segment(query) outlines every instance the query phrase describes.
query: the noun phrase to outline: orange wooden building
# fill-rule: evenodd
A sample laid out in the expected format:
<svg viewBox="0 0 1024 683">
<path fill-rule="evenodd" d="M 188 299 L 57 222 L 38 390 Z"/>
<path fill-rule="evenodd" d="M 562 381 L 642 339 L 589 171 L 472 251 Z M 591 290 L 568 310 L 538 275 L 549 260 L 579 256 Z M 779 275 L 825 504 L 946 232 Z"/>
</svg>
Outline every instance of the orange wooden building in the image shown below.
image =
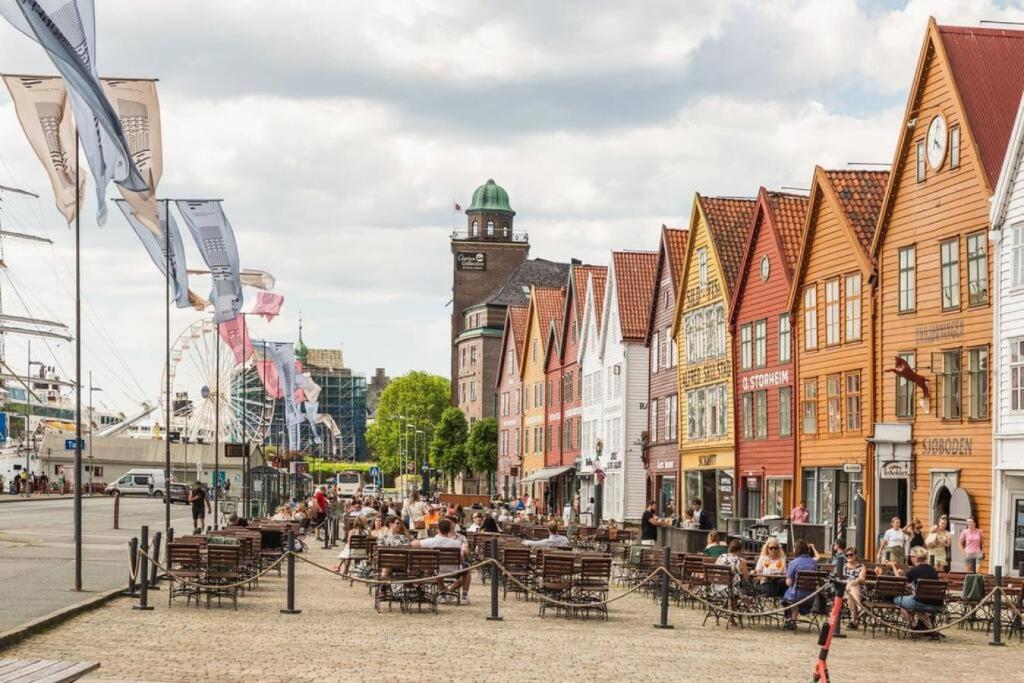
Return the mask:
<svg viewBox="0 0 1024 683">
<path fill-rule="evenodd" d="M 893 516 L 921 519 L 927 528 L 942 514 L 949 513 L 955 537 L 973 514 L 984 531 L 987 554 L 992 475 L 991 372 L 993 313 L 989 287 L 992 266 L 987 229 L 989 201 L 996 184 L 1024 84 L 1024 31 L 944 26 L 929 22 L 911 89 L 893 163 L 893 170 L 872 248 L 879 267 L 880 313 L 878 323 L 879 357 L 877 362 L 879 418 L 874 430 L 876 477 L 867 484 L 875 488 L 875 514 L 880 529 Z M 953 570 L 964 568 L 957 542 L 953 544 Z"/>
</svg>

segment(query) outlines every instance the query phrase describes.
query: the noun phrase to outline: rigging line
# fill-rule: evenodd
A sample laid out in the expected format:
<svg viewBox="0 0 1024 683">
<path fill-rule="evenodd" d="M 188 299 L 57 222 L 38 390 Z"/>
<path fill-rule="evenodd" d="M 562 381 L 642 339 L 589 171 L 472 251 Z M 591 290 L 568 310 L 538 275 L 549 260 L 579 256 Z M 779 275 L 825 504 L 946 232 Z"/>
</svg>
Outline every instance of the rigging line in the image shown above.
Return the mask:
<svg viewBox="0 0 1024 683">
<path fill-rule="evenodd" d="M 10 288 L 21 303 L 23 307 L 31 317 L 32 311 L 23 298 L 19 285 L 14 281 L 14 277 L 10 270 L 5 267 L 2 271 L 7 278 Z M 44 336 L 42 339 L 54 362 L 64 377 L 70 376 L 66 372 L 58 357 L 50 343 L 48 338 Z"/>
</svg>

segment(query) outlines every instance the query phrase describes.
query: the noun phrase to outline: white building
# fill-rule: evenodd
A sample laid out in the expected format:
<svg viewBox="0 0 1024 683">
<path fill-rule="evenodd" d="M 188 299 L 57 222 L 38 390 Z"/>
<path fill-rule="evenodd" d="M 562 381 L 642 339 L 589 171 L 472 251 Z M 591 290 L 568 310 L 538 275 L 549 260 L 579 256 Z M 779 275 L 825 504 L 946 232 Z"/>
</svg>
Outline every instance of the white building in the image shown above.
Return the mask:
<svg viewBox="0 0 1024 683">
<path fill-rule="evenodd" d="M 581 357 L 584 379 L 584 453 L 593 457 L 595 465 L 605 473 L 602 498 L 602 518 L 623 521 L 638 521 L 646 503 L 646 473 L 642 457 L 642 438 L 647 426 L 649 355 L 645 345 L 645 339 L 657 261 L 657 252 L 613 252 L 599 318 L 593 314 L 596 301 L 589 287 Z"/>
<path fill-rule="evenodd" d="M 603 368 L 599 351 L 601 322 L 606 278 L 604 274 L 597 276 L 591 274 L 584 285 L 586 289 L 578 353 L 578 363 L 582 386 L 580 454 L 577 467 L 580 484 L 580 497 L 583 510 L 589 509 L 589 501 L 596 496 L 595 465 L 597 461 L 598 442 L 603 420 L 603 405 L 601 388 L 603 384 Z"/>
<path fill-rule="evenodd" d="M 994 345 L 993 390 L 995 394 L 993 424 L 993 468 L 991 548 L 990 565 L 1003 565 L 1017 575 L 1024 560 L 1024 101 L 1015 122 L 990 210 L 991 238 L 994 254 Z"/>
</svg>

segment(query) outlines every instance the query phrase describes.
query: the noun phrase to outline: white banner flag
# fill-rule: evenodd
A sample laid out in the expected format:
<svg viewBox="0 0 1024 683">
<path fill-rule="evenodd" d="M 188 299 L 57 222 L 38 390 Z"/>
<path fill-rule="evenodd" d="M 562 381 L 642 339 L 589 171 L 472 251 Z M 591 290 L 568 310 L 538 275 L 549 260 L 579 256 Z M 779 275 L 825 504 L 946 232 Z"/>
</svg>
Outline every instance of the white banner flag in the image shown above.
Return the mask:
<svg viewBox="0 0 1024 683">
<path fill-rule="evenodd" d="M 177 200 L 177 205 L 211 274 L 212 290 L 209 298 L 214 308 L 214 323 L 226 322 L 236 317 L 242 306 L 242 294 L 237 246 L 232 229 L 218 200 Z"/>
<path fill-rule="evenodd" d="M 305 417 L 311 431 L 313 443 L 319 445 L 323 442 L 319 435 L 316 428 L 316 418 L 318 414 L 318 402 L 310 400 L 303 403 Z"/>
<path fill-rule="evenodd" d="M 102 86 L 105 94 L 117 113 L 132 160 L 140 173 L 147 181 L 148 188 L 141 192 L 135 192 L 119 185 L 118 190 L 130 205 L 138 220 L 155 233 L 161 232 L 157 219 L 157 206 L 156 193 L 162 174 L 162 136 L 159 104 L 155 81 L 132 79 L 102 79 Z"/>
<path fill-rule="evenodd" d="M 57 207 L 69 224 L 74 221 L 78 209 L 76 205 L 75 170 L 76 163 L 74 126 L 67 97 L 67 91 L 61 77 L 3 76 L 4 81 L 11 95 L 19 121 L 33 150 L 44 166 L 52 186 Z M 79 173 L 79 198 L 84 187 L 86 174 L 83 168 Z"/>
<path fill-rule="evenodd" d="M 278 374 L 284 407 L 285 422 L 288 429 L 289 443 L 289 450 L 298 450 L 298 426 L 302 420 L 302 416 L 295 398 L 296 384 L 296 375 L 294 351 L 294 344 L 290 342 L 275 342 L 253 341 L 254 346 L 262 347 L 273 362 Z"/>
<path fill-rule="evenodd" d="M 137 220 L 137 215 L 129 203 L 124 199 L 115 201 L 160 272 L 166 277 L 166 240 L 164 230 L 167 229 L 171 247 L 170 260 L 171 281 L 173 285 L 173 296 L 178 308 L 188 308 L 191 304 L 189 297 L 185 250 L 179 229 L 171 213 L 167 210 L 168 206 L 166 201 L 160 202 L 158 207 L 160 223 L 159 232 L 155 233 L 147 226 Z"/>
<path fill-rule="evenodd" d="M 149 186 L 132 161 L 118 116 L 104 94 L 97 73 L 95 62 L 95 16 L 93 0 L 0 0 L 0 14 L 19 30 L 35 40 L 44 48 L 65 81 L 81 144 L 95 181 L 98 202 L 97 221 L 101 226 L 106 220 L 106 188 L 111 180 L 132 191 L 145 192 Z"/>
</svg>

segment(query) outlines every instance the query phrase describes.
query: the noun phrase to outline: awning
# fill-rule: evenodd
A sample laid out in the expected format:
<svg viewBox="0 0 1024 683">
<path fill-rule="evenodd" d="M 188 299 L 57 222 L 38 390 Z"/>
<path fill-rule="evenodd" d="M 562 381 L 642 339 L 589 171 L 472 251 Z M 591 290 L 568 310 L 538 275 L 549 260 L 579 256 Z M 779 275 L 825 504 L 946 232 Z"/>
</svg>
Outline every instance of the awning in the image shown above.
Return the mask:
<svg viewBox="0 0 1024 683">
<path fill-rule="evenodd" d="M 557 477 L 564 473 L 574 469 L 574 466 L 560 466 L 558 467 L 548 467 L 539 469 L 519 482 L 522 484 L 537 481 L 542 481 Z"/>
</svg>

